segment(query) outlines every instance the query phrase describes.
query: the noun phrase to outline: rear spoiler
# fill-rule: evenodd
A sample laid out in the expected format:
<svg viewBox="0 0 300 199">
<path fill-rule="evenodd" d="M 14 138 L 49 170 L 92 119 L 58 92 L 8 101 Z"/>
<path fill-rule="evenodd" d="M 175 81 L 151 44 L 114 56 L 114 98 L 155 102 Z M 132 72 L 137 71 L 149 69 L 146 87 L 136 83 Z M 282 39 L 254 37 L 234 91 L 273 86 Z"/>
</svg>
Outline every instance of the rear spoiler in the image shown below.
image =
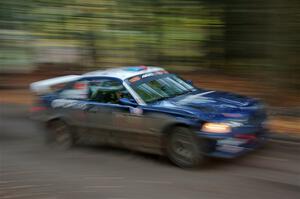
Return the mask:
<svg viewBox="0 0 300 199">
<path fill-rule="evenodd" d="M 69 82 L 74 81 L 80 78 L 82 76 L 78 75 L 66 75 L 68 76 L 64 76 L 48 79 L 39 81 L 31 83 L 30 86 L 30 90 L 35 93 L 38 94 L 43 94 L 47 93 L 52 92 L 52 87 L 53 87 L 60 84 L 64 84 Z"/>
</svg>

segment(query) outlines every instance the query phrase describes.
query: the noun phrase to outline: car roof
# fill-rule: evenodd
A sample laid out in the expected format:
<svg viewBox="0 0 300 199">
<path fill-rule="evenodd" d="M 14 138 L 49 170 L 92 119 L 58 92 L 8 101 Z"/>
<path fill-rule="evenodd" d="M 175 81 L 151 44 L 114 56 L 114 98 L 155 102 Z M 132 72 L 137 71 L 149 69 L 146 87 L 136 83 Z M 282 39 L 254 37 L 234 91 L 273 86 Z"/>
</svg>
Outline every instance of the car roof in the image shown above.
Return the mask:
<svg viewBox="0 0 300 199">
<path fill-rule="evenodd" d="M 55 85 L 62 84 L 63 84 L 80 79 L 82 77 L 79 75 L 65 75 L 67 76 L 62 76 L 48 79 L 42 80 L 35 82 L 31 83 L 30 86 L 30 90 L 36 93 L 42 94 L 43 93 L 49 92 L 51 90 L 50 87 Z"/>
<path fill-rule="evenodd" d="M 128 78 L 143 74 L 148 73 L 160 71 L 164 71 L 164 69 L 159 67 L 147 66 L 128 66 L 124 67 L 114 68 L 103 70 L 99 70 L 86 73 L 81 76 L 87 77 L 94 76 L 101 76 L 118 78 L 122 80 L 128 79 Z"/>
<path fill-rule="evenodd" d="M 161 71 L 165 71 L 163 68 L 150 66 L 126 66 L 128 67 L 110 68 L 112 69 L 103 70 L 99 70 L 86 73 L 82 75 L 69 75 L 52 78 L 35 82 L 31 83 L 30 86 L 31 91 L 35 92 L 36 93 L 44 93 L 49 91 L 51 86 L 58 85 L 56 84 L 66 83 L 88 77 L 108 77 L 117 78 L 123 81 L 124 80 L 135 76 L 153 72 Z"/>
</svg>

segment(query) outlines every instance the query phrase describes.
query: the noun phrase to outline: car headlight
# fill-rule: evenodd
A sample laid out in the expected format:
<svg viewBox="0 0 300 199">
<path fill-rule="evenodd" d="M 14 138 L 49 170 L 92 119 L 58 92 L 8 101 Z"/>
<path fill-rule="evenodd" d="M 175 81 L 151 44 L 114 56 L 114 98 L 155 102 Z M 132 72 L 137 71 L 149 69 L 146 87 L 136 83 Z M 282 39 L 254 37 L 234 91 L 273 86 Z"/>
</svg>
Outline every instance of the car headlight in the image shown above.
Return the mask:
<svg viewBox="0 0 300 199">
<path fill-rule="evenodd" d="M 200 129 L 204 132 L 215 133 L 227 133 L 231 132 L 231 128 L 228 124 L 224 123 L 205 123 L 202 127 L 202 129 Z"/>
</svg>

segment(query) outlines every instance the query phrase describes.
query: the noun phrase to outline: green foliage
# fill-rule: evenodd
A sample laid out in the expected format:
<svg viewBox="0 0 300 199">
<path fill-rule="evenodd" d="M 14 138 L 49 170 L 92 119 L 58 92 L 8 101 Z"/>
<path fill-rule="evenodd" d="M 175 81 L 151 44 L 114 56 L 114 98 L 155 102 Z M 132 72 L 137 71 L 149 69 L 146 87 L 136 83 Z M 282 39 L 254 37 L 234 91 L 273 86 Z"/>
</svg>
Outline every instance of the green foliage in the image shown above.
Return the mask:
<svg viewBox="0 0 300 199">
<path fill-rule="evenodd" d="M 98 67 L 121 65 L 161 65 L 168 68 L 185 70 L 205 68 L 214 69 L 223 72 L 243 74 L 264 73 L 268 77 L 285 76 L 299 82 L 299 39 L 299 0 L 286 1 L 282 0 L 255 0 L 249 1 L 233 0 L 229 1 L 195 0 L 9 0 L 2 0 L 0 4 L 0 66 L 16 66 L 23 65 L 28 66 L 43 62 L 57 63 L 70 62 L 83 66 L 88 70 Z M 70 53 L 77 55 L 69 57 Z M 36 57 L 45 57 L 40 60 Z"/>
<path fill-rule="evenodd" d="M 27 30 L 34 40 L 34 48 L 38 47 L 69 46 L 80 49 L 87 64 L 91 66 L 102 65 L 150 64 L 151 65 L 159 65 L 166 64 L 194 66 L 205 56 L 206 50 L 203 46 L 208 39 L 208 27 L 211 25 L 222 24 L 221 18 L 217 16 L 211 16 L 208 9 L 205 4 L 195 0 L 184 1 L 170 0 L 92 0 L 32 0 L 28 1 L 18 0 L 12 3 L 6 2 L 1 2 L 0 12 L 1 28 L 10 30 L 15 29 L 22 31 Z"/>
</svg>

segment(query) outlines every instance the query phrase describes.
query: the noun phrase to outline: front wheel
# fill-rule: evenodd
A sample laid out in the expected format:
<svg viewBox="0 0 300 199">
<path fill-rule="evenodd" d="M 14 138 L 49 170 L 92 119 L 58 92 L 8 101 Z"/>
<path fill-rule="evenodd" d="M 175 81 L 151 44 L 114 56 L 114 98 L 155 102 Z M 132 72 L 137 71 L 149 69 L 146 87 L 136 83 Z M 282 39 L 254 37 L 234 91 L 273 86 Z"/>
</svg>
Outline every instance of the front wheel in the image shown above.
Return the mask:
<svg viewBox="0 0 300 199">
<path fill-rule="evenodd" d="M 199 142 L 188 128 L 180 127 L 176 127 L 171 133 L 168 137 L 167 144 L 167 155 L 170 160 L 175 164 L 180 167 L 185 168 L 191 168 L 199 166 L 205 162 L 203 153 L 201 149 L 201 145 Z"/>
</svg>

